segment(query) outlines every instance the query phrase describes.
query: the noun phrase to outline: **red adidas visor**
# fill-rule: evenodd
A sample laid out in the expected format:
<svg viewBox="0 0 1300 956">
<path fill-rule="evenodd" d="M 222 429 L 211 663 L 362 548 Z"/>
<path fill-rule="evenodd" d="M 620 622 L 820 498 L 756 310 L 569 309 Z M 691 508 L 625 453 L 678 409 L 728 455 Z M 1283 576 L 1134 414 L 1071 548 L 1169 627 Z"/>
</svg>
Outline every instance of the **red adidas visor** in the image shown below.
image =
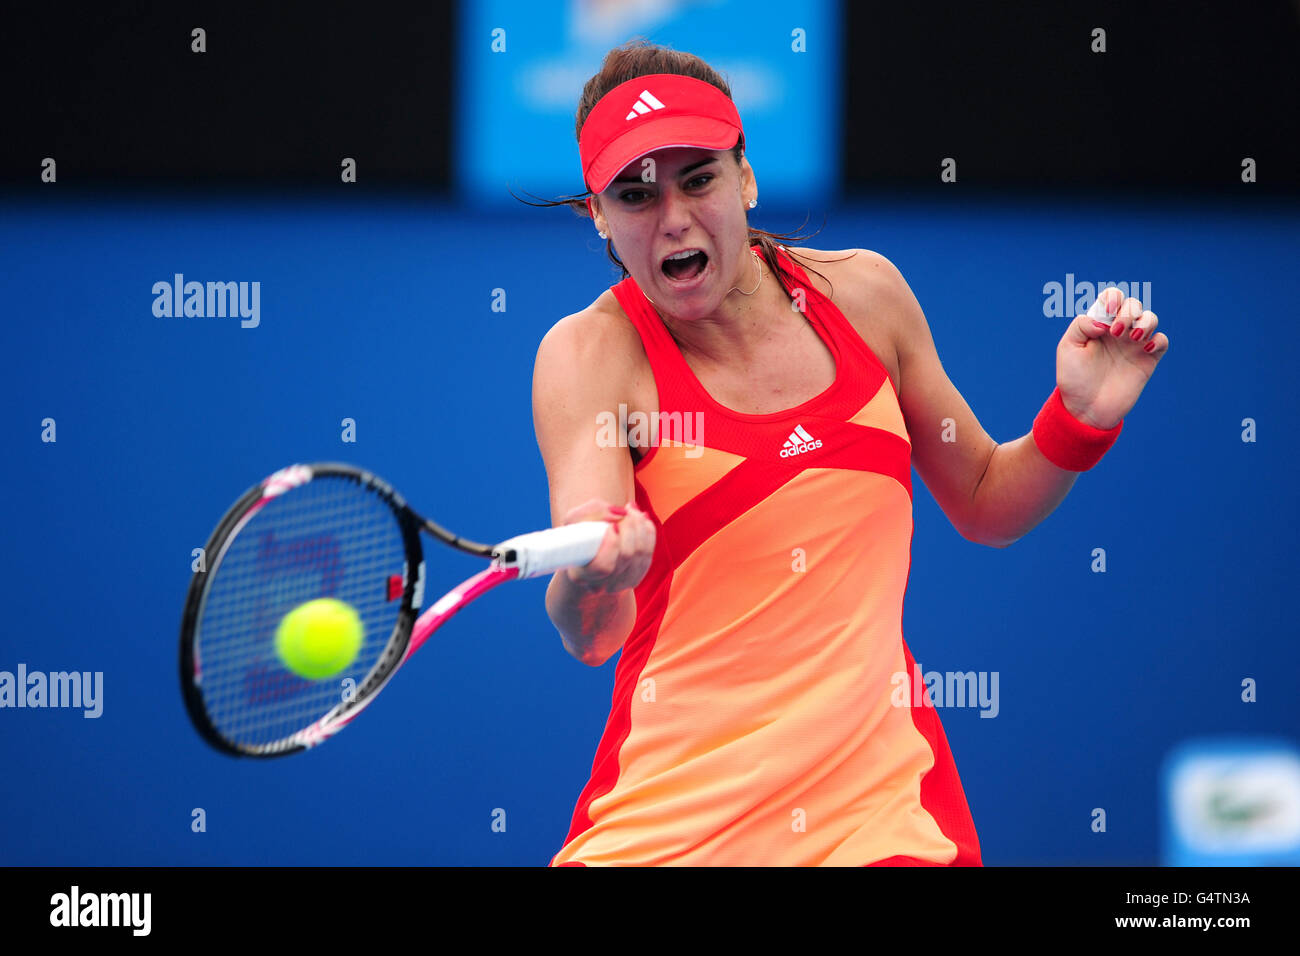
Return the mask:
<svg viewBox="0 0 1300 956">
<path fill-rule="evenodd" d="M 635 78 L 616 87 L 604 96 L 590 112 L 582 128 L 579 145 L 585 183 L 593 193 L 602 193 L 625 166 L 654 150 L 672 147 L 694 147 L 708 149 L 727 149 L 735 146 L 743 130 L 738 112 L 732 100 L 712 84 L 690 77 L 674 74 L 652 74 Z"/>
</svg>

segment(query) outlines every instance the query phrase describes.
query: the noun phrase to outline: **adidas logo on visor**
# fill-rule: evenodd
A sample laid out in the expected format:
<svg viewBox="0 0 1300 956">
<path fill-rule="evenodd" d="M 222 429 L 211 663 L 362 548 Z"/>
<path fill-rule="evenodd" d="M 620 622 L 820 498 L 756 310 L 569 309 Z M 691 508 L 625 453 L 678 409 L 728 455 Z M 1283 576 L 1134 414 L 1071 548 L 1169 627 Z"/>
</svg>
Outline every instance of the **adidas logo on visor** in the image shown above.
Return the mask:
<svg viewBox="0 0 1300 956">
<path fill-rule="evenodd" d="M 625 119 L 630 121 L 640 115 L 643 115 L 652 111 L 665 108 L 665 105 L 655 97 L 647 90 L 643 90 L 634 104 L 632 110 L 626 115 Z"/>
<path fill-rule="evenodd" d="M 799 424 L 791 434 L 780 451 L 780 456 L 786 458 L 811 451 L 822 446 L 822 441 L 814 438 Z"/>
</svg>

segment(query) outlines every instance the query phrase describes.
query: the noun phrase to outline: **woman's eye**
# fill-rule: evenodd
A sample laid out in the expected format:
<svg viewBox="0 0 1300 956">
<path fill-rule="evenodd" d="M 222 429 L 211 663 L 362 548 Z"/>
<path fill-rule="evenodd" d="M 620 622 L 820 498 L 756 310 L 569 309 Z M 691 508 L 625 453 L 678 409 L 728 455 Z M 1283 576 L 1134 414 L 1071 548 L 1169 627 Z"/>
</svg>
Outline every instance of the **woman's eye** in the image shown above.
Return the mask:
<svg viewBox="0 0 1300 956">
<path fill-rule="evenodd" d="M 621 201 L 634 204 L 640 203 L 650 193 L 646 190 L 632 189 L 621 193 L 619 197 Z M 708 183 L 714 178 L 714 174 L 702 174 L 687 181 L 686 188 L 691 189 L 700 188 Z"/>
</svg>

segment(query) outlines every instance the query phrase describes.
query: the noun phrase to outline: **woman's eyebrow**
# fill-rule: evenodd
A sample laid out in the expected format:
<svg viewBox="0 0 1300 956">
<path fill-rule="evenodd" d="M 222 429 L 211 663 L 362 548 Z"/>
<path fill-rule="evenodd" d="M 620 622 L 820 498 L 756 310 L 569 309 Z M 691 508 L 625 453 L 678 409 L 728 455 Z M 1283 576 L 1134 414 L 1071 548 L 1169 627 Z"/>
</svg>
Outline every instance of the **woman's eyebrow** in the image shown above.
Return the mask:
<svg viewBox="0 0 1300 956">
<path fill-rule="evenodd" d="M 716 162 L 718 157 L 708 157 L 685 167 L 679 171 L 678 176 L 687 174 L 709 163 Z M 639 174 L 630 176 L 618 178 L 613 182 L 618 183 L 644 182 L 641 178 Z"/>
</svg>

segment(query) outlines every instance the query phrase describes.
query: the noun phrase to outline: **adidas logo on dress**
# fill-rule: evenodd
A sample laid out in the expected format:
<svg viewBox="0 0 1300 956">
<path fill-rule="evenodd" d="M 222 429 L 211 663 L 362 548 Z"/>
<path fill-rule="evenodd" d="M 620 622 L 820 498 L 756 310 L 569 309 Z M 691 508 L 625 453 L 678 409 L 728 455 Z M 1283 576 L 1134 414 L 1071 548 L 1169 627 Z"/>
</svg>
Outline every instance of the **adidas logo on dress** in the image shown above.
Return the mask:
<svg viewBox="0 0 1300 956">
<path fill-rule="evenodd" d="M 780 452 L 780 456 L 787 458 L 822 447 L 822 440 L 814 439 L 801 425 L 797 425 L 795 430 L 791 433 Z"/>
</svg>

